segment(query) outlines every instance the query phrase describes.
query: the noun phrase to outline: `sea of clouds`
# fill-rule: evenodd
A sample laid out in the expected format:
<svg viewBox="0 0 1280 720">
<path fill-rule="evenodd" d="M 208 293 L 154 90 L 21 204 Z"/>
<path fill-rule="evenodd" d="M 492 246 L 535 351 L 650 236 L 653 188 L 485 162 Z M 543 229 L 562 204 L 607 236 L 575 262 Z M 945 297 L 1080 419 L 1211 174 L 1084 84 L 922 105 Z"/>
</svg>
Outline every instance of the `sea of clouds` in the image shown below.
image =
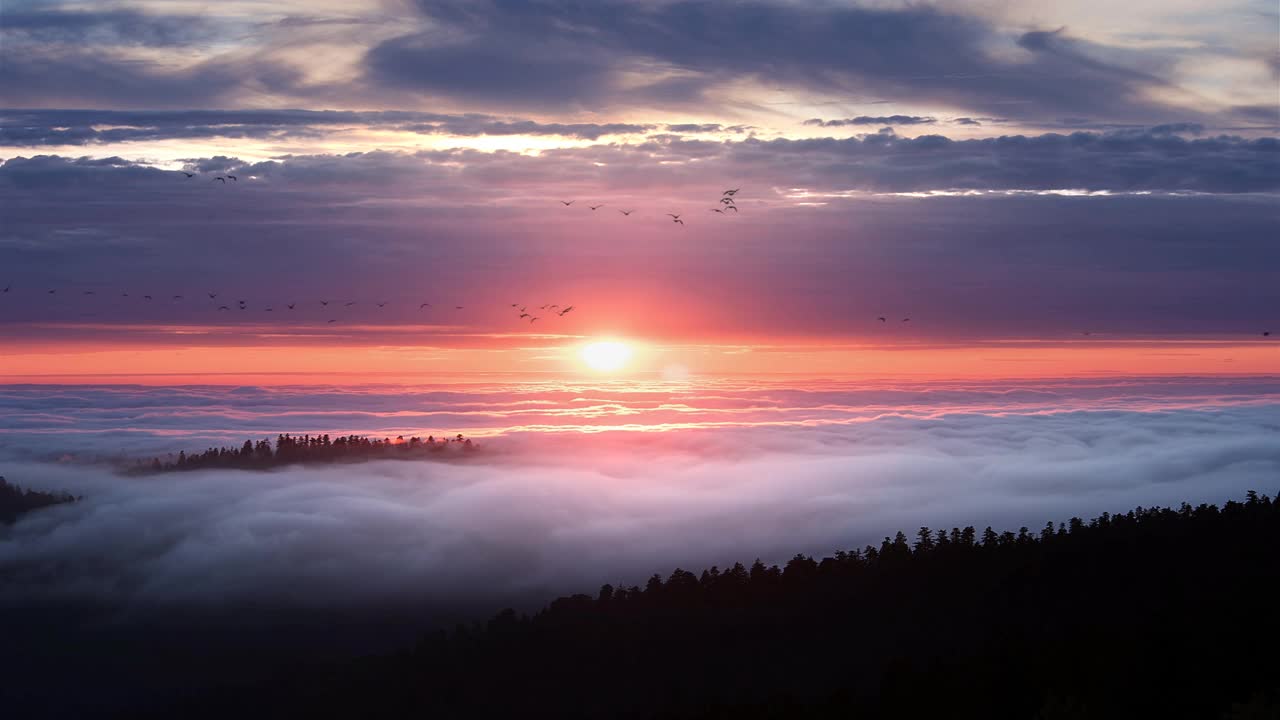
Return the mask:
<svg viewBox="0 0 1280 720">
<path fill-rule="evenodd" d="M 108 609 L 123 622 L 164 611 L 225 613 L 238 608 L 345 612 L 436 608 L 453 618 L 465 607 L 481 617 L 507 604 L 533 608 L 562 592 L 591 592 L 603 582 L 641 584 L 650 573 L 847 550 L 923 525 L 1015 528 L 1149 505 L 1225 501 L 1249 490 L 1280 491 L 1280 380 L 1185 378 L 998 384 L 721 383 L 663 387 L 541 385 L 456 387 L 448 389 L 11 387 L 0 390 L 0 473 L 28 487 L 69 490 L 84 500 L 29 514 L 0 533 L 0 607 L 90 606 Z M 502 424 L 502 433 L 481 439 L 482 451 L 464 462 L 380 461 L 354 465 L 291 467 L 269 472 L 212 471 L 124 477 L 85 456 L 201 448 L 209 442 L 292 432 L 492 431 Z"/>
</svg>

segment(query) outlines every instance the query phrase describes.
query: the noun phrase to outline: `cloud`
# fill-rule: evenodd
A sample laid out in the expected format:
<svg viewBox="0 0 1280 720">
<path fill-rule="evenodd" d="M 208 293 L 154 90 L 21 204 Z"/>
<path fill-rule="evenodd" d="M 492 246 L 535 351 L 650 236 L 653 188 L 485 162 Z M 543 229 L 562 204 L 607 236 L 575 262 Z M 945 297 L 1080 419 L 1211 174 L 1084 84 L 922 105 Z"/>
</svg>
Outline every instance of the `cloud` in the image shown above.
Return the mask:
<svg viewBox="0 0 1280 720">
<path fill-rule="evenodd" d="M 277 139 L 295 137 L 321 137 L 324 133 L 352 129 L 385 129 L 424 134 L 446 134 L 460 136 L 544 135 L 596 140 L 605 135 L 644 134 L 655 126 L 632 123 L 542 123 L 529 120 L 474 114 L 448 114 L 401 111 L 318 111 L 296 110 L 236 111 L 210 110 L 138 111 L 83 110 L 10 110 L 0 112 L 0 145 L 27 147 L 58 145 L 100 145 L 155 140 L 215 138 L 240 139 Z"/>
<path fill-rule="evenodd" d="M 1274 432 L 1280 405 L 1144 412 L 1117 409 L 1039 414 L 957 412 L 926 418 L 889 417 L 852 426 L 723 429 L 665 435 L 544 436 L 532 442 L 508 441 L 524 449 L 464 464 L 388 462 L 264 473 L 200 472 L 153 478 L 123 478 L 75 465 L 5 463 L 5 475 L 31 487 L 64 487 L 87 498 L 82 502 L 25 517 L 0 541 L 0 576 L 6 580 L 5 607 L 101 605 L 144 619 L 153 609 L 233 613 L 239 608 L 364 611 L 470 603 L 488 607 L 518 596 L 535 602 L 556 593 L 590 590 L 604 581 L 638 583 L 651 572 L 761 558 L 781 560 L 798 551 L 820 553 L 877 542 L 883 535 L 924 524 L 1014 527 L 1150 504 L 1220 500 L 1253 488 L 1270 491 L 1280 464 Z"/>
<path fill-rule="evenodd" d="M 829 127 L 841 127 L 855 125 L 909 125 L 932 124 L 937 122 L 936 118 L 930 117 L 898 115 L 890 116 L 858 116 L 853 118 L 843 119 L 824 120 L 817 118 L 807 120 L 803 123 L 808 126 Z"/>
</svg>

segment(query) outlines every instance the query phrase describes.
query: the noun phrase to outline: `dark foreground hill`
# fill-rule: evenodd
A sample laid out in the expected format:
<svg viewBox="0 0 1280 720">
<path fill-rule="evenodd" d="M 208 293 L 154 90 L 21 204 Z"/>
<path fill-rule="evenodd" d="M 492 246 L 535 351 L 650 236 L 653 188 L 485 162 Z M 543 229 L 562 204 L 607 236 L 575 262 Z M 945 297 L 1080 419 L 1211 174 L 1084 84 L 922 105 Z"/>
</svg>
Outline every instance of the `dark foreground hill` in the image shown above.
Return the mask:
<svg viewBox="0 0 1280 720">
<path fill-rule="evenodd" d="M 1280 718 L 1280 502 L 1251 493 L 1245 502 L 1144 510 L 1013 533 L 920 530 L 913 542 L 904 536 L 818 561 L 799 555 L 781 568 L 760 564 L 652 577 L 643 588 L 602 587 L 597 595 L 560 598 L 531 618 L 505 610 L 487 623 L 424 637 L 412 651 L 340 664 L 317 665 L 277 677 L 268 685 L 206 698 L 175 711 L 186 717 L 833 718 L 1266 718 Z"/>
</svg>

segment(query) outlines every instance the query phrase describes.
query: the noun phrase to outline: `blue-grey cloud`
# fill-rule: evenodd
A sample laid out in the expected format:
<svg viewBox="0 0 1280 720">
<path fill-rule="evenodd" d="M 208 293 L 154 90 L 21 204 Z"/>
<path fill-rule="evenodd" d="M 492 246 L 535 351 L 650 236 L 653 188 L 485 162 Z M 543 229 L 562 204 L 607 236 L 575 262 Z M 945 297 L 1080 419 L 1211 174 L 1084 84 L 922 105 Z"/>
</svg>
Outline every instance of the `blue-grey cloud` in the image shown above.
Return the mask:
<svg viewBox="0 0 1280 720">
<path fill-rule="evenodd" d="M 838 127 L 862 125 L 911 125 L 932 124 L 937 122 L 936 118 L 923 116 L 894 115 L 888 116 L 864 116 L 850 118 L 826 120 L 819 118 L 805 120 L 804 125 L 822 127 Z"/>
</svg>

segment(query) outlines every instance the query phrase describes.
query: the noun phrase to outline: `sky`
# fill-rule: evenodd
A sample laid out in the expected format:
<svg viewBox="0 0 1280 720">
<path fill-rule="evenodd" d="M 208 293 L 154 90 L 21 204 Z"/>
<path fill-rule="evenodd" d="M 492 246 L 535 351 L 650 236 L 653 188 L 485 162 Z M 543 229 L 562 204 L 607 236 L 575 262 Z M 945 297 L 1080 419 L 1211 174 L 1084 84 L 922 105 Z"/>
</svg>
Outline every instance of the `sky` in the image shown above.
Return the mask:
<svg viewBox="0 0 1280 720">
<path fill-rule="evenodd" d="M 1280 302 L 1280 139 L 1280 52 L 1274 3 L 934 2 L 301 2 L 14 2 L 0 16 L 0 282 L 0 380 L 12 382 L 230 382 L 288 372 L 297 381 L 451 376 L 464 372 L 584 374 L 578 348 L 602 337 L 632 344 L 630 372 L 657 374 L 801 373 L 972 377 L 1256 373 L 1280 370 Z"/>
</svg>

